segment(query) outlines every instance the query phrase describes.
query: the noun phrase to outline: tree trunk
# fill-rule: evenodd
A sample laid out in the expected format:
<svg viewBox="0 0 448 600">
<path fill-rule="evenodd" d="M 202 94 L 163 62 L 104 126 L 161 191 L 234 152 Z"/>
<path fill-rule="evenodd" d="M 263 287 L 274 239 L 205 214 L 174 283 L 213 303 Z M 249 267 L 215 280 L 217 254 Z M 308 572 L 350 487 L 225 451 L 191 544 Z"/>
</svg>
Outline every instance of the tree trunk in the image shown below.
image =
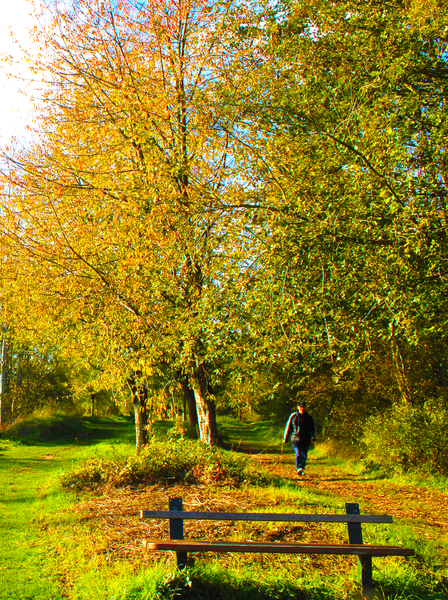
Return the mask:
<svg viewBox="0 0 448 600">
<path fill-rule="evenodd" d="M 6 379 L 6 357 L 7 359 L 6 329 L 4 326 L 2 329 L 1 353 L 1 357 L 0 390 L 0 426 L 3 426 L 5 423 L 6 410 L 5 403 Z"/>
<path fill-rule="evenodd" d="M 203 365 L 195 368 L 190 378 L 190 384 L 194 393 L 199 427 L 200 440 L 207 445 L 213 445 L 217 443 L 217 436 L 216 413 L 214 401 L 212 400 L 206 375 Z"/>
<path fill-rule="evenodd" d="M 189 384 L 188 378 L 184 376 L 181 380 L 181 383 L 184 395 L 185 403 L 187 408 L 189 423 L 191 427 L 198 427 L 198 419 L 196 407 L 195 395 Z"/>
<path fill-rule="evenodd" d="M 95 418 L 96 406 L 95 400 L 96 396 L 95 392 L 90 392 L 89 394 L 91 403 L 91 407 L 90 415 L 93 419 L 94 416 Z"/>
<path fill-rule="evenodd" d="M 17 355 L 17 362 L 16 383 L 16 388 L 19 389 L 22 385 L 23 374 L 22 365 L 23 351 L 19 351 Z"/>
<path fill-rule="evenodd" d="M 134 402 L 134 398 L 133 397 L 134 418 L 135 422 L 136 444 L 136 450 L 138 454 L 143 446 L 143 433 L 142 416 L 140 411 L 140 407 L 138 403 Z"/>
<path fill-rule="evenodd" d="M 11 405 L 11 417 L 13 420 L 16 408 L 16 405 L 19 405 L 20 390 L 22 386 L 23 378 L 22 360 L 24 353 L 23 351 L 19 351 L 17 357 L 17 366 L 16 381 L 15 392 L 12 398 Z"/>
<path fill-rule="evenodd" d="M 137 384 L 134 378 L 131 378 L 128 382 L 131 391 L 133 408 L 134 409 L 136 440 L 136 450 L 138 454 L 146 443 L 148 443 L 148 432 L 147 427 L 148 421 L 147 406 L 148 390 L 146 384 Z"/>
</svg>

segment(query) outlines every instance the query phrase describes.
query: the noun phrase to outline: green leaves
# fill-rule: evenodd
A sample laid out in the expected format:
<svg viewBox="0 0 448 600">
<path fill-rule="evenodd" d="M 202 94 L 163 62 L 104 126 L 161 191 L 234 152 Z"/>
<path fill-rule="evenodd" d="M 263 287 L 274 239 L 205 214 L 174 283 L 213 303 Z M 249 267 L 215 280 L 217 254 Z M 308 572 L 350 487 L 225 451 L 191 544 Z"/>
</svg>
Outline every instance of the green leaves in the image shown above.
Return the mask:
<svg viewBox="0 0 448 600">
<path fill-rule="evenodd" d="M 264 51 L 265 60 L 256 65 L 251 76 L 241 74 L 248 88 L 241 100 L 247 104 L 244 138 L 257 160 L 252 162 L 264 217 L 260 228 L 250 212 L 247 216 L 253 234 L 250 255 L 259 257 L 257 276 L 249 292 L 253 315 L 260 315 L 253 343 L 296 373 L 296 378 L 326 370 L 338 380 L 353 377 L 355 369 L 365 369 L 366 359 L 374 361 L 373 353 L 386 355 L 389 344 L 400 343 L 404 348 L 446 338 L 447 259 L 446 214 L 446 165 L 443 158 L 446 138 L 446 38 L 447 14 L 442 9 L 435 20 L 425 18 L 425 8 L 414 2 L 411 10 L 398 3 L 333 2 L 284 2 L 281 20 L 274 16 Z M 397 382 L 408 376 L 407 349 L 400 364 L 396 361 Z"/>
<path fill-rule="evenodd" d="M 100 3 L 101 18 L 89 1 L 77 3 L 77 11 L 55 10 L 55 21 L 61 38 L 46 38 L 48 61 L 40 66 L 55 84 L 48 89 L 40 142 L 14 158 L 8 177 L 8 235 L 20 273 L 16 290 L 32 296 L 34 309 L 29 315 L 83 361 L 98 366 L 101 382 L 120 387 L 133 375 L 162 386 L 155 372 L 186 374 L 205 395 L 233 369 L 290 375 L 295 382 L 324 371 L 339 381 L 354 374 L 375 353 L 384 356 L 398 343 L 408 348 L 447 336 L 446 157 L 446 15 L 434 5 L 347 1 L 335 3 L 302 1 L 252 9 L 234 4 L 168 3 L 163 17 L 157 3 L 150 12 L 128 4 Z"/>
</svg>

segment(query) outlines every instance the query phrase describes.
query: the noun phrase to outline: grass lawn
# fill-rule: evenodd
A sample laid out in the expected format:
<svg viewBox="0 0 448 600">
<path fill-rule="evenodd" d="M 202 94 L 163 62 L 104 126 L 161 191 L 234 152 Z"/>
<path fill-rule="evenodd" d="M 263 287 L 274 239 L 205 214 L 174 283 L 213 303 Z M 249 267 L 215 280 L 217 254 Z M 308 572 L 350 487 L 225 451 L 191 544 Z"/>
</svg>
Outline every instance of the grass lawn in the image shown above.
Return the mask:
<svg viewBox="0 0 448 600">
<path fill-rule="evenodd" d="M 60 488 L 59 481 L 61 472 L 70 469 L 72 464 L 90 452 L 92 447 L 107 444 L 107 440 L 127 442 L 132 434 L 132 425 L 124 421 L 107 421 L 85 420 L 82 429 L 73 429 L 70 439 L 63 439 L 57 426 L 60 422 L 56 419 L 41 419 L 27 424 L 25 443 L 0 439 L 0 600 L 57 600 L 63 597 L 60 585 L 60 574 L 47 533 L 55 525 L 69 527 L 73 519 L 70 509 L 76 499 Z M 51 442 L 42 442 L 42 432 L 49 427 L 53 428 L 56 439 Z"/>
<path fill-rule="evenodd" d="M 363 512 L 394 514 L 397 518 L 397 525 L 365 527 L 365 541 L 413 546 L 418 551 L 415 559 L 374 559 L 374 578 L 378 587 L 378 597 L 394 600 L 440 600 L 448 598 L 447 541 L 448 524 L 440 509 L 448 498 L 446 494 L 415 483 L 397 482 L 370 474 L 326 455 L 324 446 L 318 446 L 310 458 L 309 473 L 303 481 L 293 480 L 293 456 L 289 447 L 282 454 L 281 432 L 261 423 L 242 423 L 225 417 L 220 426 L 227 446 L 239 451 L 254 467 L 267 469 L 277 476 L 276 485 L 229 485 L 224 481 L 158 481 L 148 485 L 102 486 L 92 492 L 62 490 L 60 474 L 85 461 L 123 461 L 132 451 L 132 424 L 124 420 L 86 420 L 65 439 L 58 438 L 56 426 L 52 443 L 43 441 L 42 423 L 35 423 L 28 432 L 27 444 L 0 439 L 0 485 L 2 490 L 0 529 L 0 600 L 172 600 L 180 598 L 184 600 L 339 600 L 359 597 L 356 559 L 344 557 L 210 554 L 199 555 L 184 573 L 176 574 L 172 553 L 151 553 L 145 550 L 143 539 L 167 535 L 166 523 L 139 521 L 139 509 L 167 509 L 168 497 L 183 496 L 185 510 L 205 510 L 231 512 L 344 512 L 344 501 L 359 501 Z M 323 527 L 273 523 L 261 527 L 256 524 L 213 524 L 206 522 L 186 526 L 188 536 L 209 539 L 270 539 L 345 542 L 347 530 L 341 525 Z M 161 424 L 157 429 L 162 437 L 170 424 Z"/>
<path fill-rule="evenodd" d="M 57 476 L 61 469 L 68 466 L 74 455 L 73 449 L 68 447 L 23 446 L 15 443 L 0 442 L 0 484 L 2 489 L 0 507 L 0 535 L 1 539 L 0 554 L 1 583 L 0 588 L 0 598 L 6 600 L 21 600 L 30 599 L 41 600 L 58 599 L 62 597 L 58 588 L 58 579 L 51 563 L 47 559 L 50 551 L 46 538 L 42 534 L 42 516 L 51 515 L 65 507 L 67 503 L 66 495 L 57 491 Z"/>
</svg>

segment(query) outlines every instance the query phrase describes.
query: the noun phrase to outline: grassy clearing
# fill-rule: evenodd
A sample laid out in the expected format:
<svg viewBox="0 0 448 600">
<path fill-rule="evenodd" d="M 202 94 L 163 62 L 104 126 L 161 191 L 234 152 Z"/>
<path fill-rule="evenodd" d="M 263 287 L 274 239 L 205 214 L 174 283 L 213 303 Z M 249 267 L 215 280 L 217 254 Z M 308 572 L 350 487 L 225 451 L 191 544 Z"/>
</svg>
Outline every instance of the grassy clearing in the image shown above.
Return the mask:
<svg viewBox="0 0 448 600">
<path fill-rule="evenodd" d="M 39 411 L 26 418 L 19 420 L 5 431 L 1 437 L 11 440 L 18 440 L 21 444 L 32 445 L 71 444 L 91 446 L 103 441 L 112 440 L 119 443 L 133 443 L 134 435 L 131 419 L 102 419 L 94 417 L 83 417 L 61 413 L 49 413 L 45 411 Z"/>
<path fill-rule="evenodd" d="M 0 598 L 4 600 L 23 600 L 29 598 L 37 600 L 56 600 L 60 598 L 57 578 L 46 559 L 48 552 L 47 542 L 40 534 L 38 523 L 42 514 L 50 514 L 57 510 L 63 510 L 67 505 L 67 497 L 58 491 L 57 480 L 61 466 L 69 460 L 72 455 L 71 450 L 58 448 L 56 455 L 53 447 L 38 446 L 32 448 L 5 441 L 0 443 L 0 482 L 2 493 L 0 508 L 0 534 L 2 542 L 0 549 L 0 563 L 1 575 Z"/>
<path fill-rule="evenodd" d="M 250 480 L 241 476 L 248 464 L 255 466 L 267 452 L 281 460 L 281 432 L 261 423 L 244 424 L 225 418 L 220 428 L 233 449 L 244 448 L 248 453 L 245 461 L 236 460 L 231 453 L 219 451 L 220 475 L 215 482 L 217 453 L 200 450 L 194 442 L 161 441 L 173 425 L 168 423 L 156 428 L 157 438 L 140 459 L 132 458 L 132 424 L 126 421 L 84 420 L 76 435 L 62 441 L 54 437 L 48 443 L 40 423 L 38 435 L 28 433 L 27 445 L 12 441 L 0 441 L 0 484 L 3 490 L 1 508 L 0 533 L 5 541 L 0 548 L 0 600 L 175 600 L 253 600 L 314 600 L 355 598 L 359 594 L 356 560 L 348 557 L 307 557 L 264 555 L 200 555 L 183 574 L 176 573 L 171 553 L 152 554 L 145 551 L 139 540 L 150 536 L 153 526 L 157 536 L 165 535 L 158 524 L 140 523 L 137 516 L 139 508 L 167 508 L 169 496 L 182 495 L 187 505 L 198 510 L 254 510 L 274 512 L 344 512 L 344 498 L 286 481 L 272 484 L 266 479 Z M 374 577 L 381 597 L 390 600 L 440 600 L 448 598 L 448 572 L 440 548 L 447 543 L 435 538 L 432 531 L 413 527 L 412 522 L 401 520 L 394 526 L 365 526 L 365 540 L 416 547 L 417 557 L 412 559 L 374 559 Z M 272 523 L 262 528 L 256 524 L 243 524 L 216 531 L 209 525 L 191 532 L 200 536 L 240 539 L 269 539 L 323 541 L 346 541 L 346 529 L 341 525 L 305 527 Z M 311 462 L 318 466 L 324 460 L 338 470 L 343 468 L 362 473 L 363 464 L 338 458 L 331 447 L 321 444 L 314 449 Z M 83 486 L 74 485 L 64 492 L 60 486 L 60 476 L 70 487 L 90 463 L 96 465 L 93 491 L 85 492 Z M 172 469 L 171 480 L 166 475 L 167 468 Z M 387 479 L 380 479 L 382 487 L 388 485 Z"/>
<path fill-rule="evenodd" d="M 261 421 L 247 422 L 239 421 L 230 417 L 222 417 L 219 422 L 219 429 L 223 438 L 226 440 L 225 446 L 235 451 L 246 450 L 252 453 L 272 453 L 281 452 L 283 429 Z"/>
<path fill-rule="evenodd" d="M 76 519 L 71 510 L 76 498 L 60 489 L 60 474 L 91 452 L 91 444 L 109 446 L 112 439 L 116 443 L 126 442 L 132 432 L 132 425 L 123 420 L 110 420 L 84 419 L 60 414 L 50 415 L 39 414 L 17 423 L 0 438 L 0 535 L 2 542 L 0 546 L 0 600 L 58 600 L 63 597 L 59 566 L 54 559 L 51 538 L 48 534 L 51 530 L 69 532 Z"/>
</svg>

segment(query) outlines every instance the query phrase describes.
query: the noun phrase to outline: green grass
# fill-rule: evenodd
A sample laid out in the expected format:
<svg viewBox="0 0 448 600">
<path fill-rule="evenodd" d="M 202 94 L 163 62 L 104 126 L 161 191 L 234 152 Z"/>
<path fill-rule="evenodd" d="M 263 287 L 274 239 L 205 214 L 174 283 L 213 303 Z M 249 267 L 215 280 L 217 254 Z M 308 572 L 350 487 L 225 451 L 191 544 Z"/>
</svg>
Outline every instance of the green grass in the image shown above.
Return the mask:
<svg viewBox="0 0 448 600">
<path fill-rule="evenodd" d="M 35 600 L 55 600 L 61 597 L 51 565 L 47 560 L 48 552 L 46 541 L 41 535 L 39 521 L 42 515 L 59 509 L 67 504 L 67 497 L 57 490 L 57 477 L 59 472 L 71 459 L 73 455 L 72 450 L 58 448 L 56 454 L 54 447 L 31 447 L 9 442 L 1 442 L 0 477 L 2 493 L 1 503 L 0 534 L 2 542 L 0 548 L 1 581 L 0 596 L 1 600 L 24 600 L 29 598 Z"/>
<path fill-rule="evenodd" d="M 55 419 L 51 418 L 46 431 L 44 418 L 22 430 L 24 442 L 0 440 L 0 487 L 2 494 L 0 505 L 0 600 L 225 600 L 343 600 L 359 596 L 356 561 L 347 557 L 310 557 L 259 555 L 202 555 L 182 574 L 175 573 L 172 557 L 167 553 L 161 560 L 144 565 L 109 556 L 103 530 L 93 522 L 82 522 L 73 508 L 86 494 L 63 491 L 60 485 L 61 475 L 90 460 L 121 458 L 126 459 L 133 449 L 133 427 L 129 420 L 84 419 L 71 429 L 59 428 L 59 439 L 55 432 Z M 398 523 L 391 526 L 365 526 L 364 532 L 365 541 L 416 547 L 417 557 L 410 559 L 374 559 L 374 579 L 384 600 L 441 600 L 447 598 L 448 566 L 441 563 L 440 540 L 430 538 L 407 523 Z M 344 512 L 343 499 L 312 489 L 286 483 L 282 485 L 248 488 L 257 502 L 257 509 L 282 512 Z M 227 418 L 220 423 L 221 432 L 235 449 L 243 447 L 253 454 L 281 452 L 281 431 L 261 422 L 243 423 Z M 312 456 L 327 459 L 335 466 L 347 468 L 346 458 L 337 457 L 331 448 L 322 444 L 316 447 Z M 156 426 L 157 437 L 160 441 L 173 424 L 167 422 Z M 213 494 L 231 496 L 234 488 L 226 488 L 221 481 L 219 488 L 213 488 Z M 335 539 L 346 539 L 346 530 L 337 524 L 332 530 Z M 237 536 L 251 535 L 250 525 L 241 524 Z M 362 464 L 352 461 L 349 468 L 363 470 Z M 56 421 L 59 427 L 65 420 L 59 415 Z M 274 531 L 275 523 L 265 527 Z"/>
<path fill-rule="evenodd" d="M 91 452 L 92 444 L 96 447 L 103 445 L 105 451 L 111 440 L 118 444 L 127 443 L 132 437 L 132 424 L 124 420 L 80 419 L 72 416 L 58 415 L 48 416 L 39 415 L 18 423 L 0 438 L 0 487 L 1 491 L 0 510 L 0 600 L 59 600 L 63 597 L 58 574 L 57 560 L 47 534 L 48 529 L 55 526 L 61 530 L 68 528 L 74 519 L 69 508 L 77 499 L 62 490 L 60 484 L 60 474 Z"/>
<path fill-rule="evenodd" d="M 77 445 L 92 445 L 109 439 L 118 442 L 132 443 L 134 439 L 133 423 L 128 419 L 123 418 L 111 419 L 90 418 L 56 413 L 48 415 L 44 412 L 34 414 L 26 418 L 19 420 L 4 433 L 2 437 L 12 440 L 20 440 L 21 444 L 34 445 L 57 445 L 73 443 Z"/>
<path fill-rule="evenodd" d="M 248 448 L 255 453 L 277 453 L 281 452 L 282 446 L 283 428 L 276 427 L 262 421 L 246 422 L 239 421 L 230 417 L 222 417 L 219 421 L 219 429 L 224 437 L 229 440 L 226 445 L 233 450 L 238 450 L 242 448 Z"/>
</svg>

